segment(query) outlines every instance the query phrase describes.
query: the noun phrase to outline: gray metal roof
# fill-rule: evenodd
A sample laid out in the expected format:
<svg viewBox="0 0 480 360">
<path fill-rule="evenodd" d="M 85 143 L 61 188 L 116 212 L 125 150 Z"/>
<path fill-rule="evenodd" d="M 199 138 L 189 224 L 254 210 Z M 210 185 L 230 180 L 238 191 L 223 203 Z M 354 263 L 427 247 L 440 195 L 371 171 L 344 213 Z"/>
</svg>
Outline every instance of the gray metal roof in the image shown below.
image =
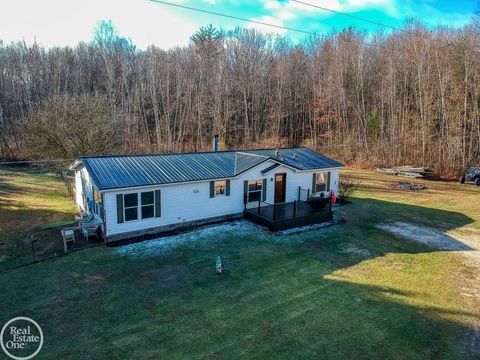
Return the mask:
<svg viewBox="0 0 480 360">
<path fill-rule="evenodd" d="M 234 177 L 255 166 L 270 159 L 289 166 L 299 170 L 308 170 L 339 167 L 344 165 L 307 148 L 288 148 L 279 150 L 271 149 L 191 153 L 113 156 L 83 157 L 77 162 L 84 165 L 92 178 L 93 182 L 100 190 L 162 184 L 229 178 Z"/>
<path fill-rule="evenodd" d="M 278 163 L 274 163 L 274 164 L 262 170 L 261 171 L 262 174 L 265 174 L 272 170 L 276 168 L 281 165 Z"/>
<path fill-rule="evenodd" d="M 236 154 L 235 171 L 235 175 L 237 175 L 269 159 L 269 157 L 267 156 L 254 154 L 250 154 L 245 152 L 237 152 Z"/>
</svg>

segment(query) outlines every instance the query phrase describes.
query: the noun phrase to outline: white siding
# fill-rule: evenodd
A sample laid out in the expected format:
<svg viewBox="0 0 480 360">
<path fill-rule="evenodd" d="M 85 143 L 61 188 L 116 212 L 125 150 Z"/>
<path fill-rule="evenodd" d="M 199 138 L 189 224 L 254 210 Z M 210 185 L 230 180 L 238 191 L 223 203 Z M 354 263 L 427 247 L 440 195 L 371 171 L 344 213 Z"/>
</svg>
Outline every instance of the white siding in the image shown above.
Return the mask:
<svg viewBox="0 0 480 360">
<path fill-rule="evenodd" d="M 298 172 L 282 165 L 263 175 L 261 171 L 274 163 L 269 161 L 258 166 L 235 178 L 231 178 L 230 196 L 217 196 L 210 199 L 210 185 L 209 181 L 135 188 L 115 191 L 106 191 L 104 196 L 106 217 L 107 236 L 185 222 L 220 216 L 242 213 L 244 208 L 244 180 L 267 179 L 267 193 L 266 200 L 269 204 L 274 202 L 274 173 L 286 173 L 286 202 L 298 200 L 298 187 L 311 189 L 313 171 Z M 122 223 L 117 223 L 117 212 L 116 195 L 157 190 L 161 190 L 161 217 L 142 220 L 141 219 Z M 331 188 L 338 192 L 338 169 L 331 169 L 332 174 L 331 181 Z"/>
</svg>

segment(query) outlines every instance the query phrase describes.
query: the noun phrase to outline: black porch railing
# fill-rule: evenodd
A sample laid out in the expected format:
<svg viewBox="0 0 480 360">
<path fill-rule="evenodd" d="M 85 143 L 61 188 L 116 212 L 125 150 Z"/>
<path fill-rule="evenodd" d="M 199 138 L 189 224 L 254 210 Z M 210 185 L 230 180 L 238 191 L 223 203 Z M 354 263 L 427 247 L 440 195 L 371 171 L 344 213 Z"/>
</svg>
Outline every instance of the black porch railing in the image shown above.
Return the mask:
<svg viewBox="0 0 480 360">
<path fill-rule="evenodd" d="M 247 204 L 247 197 L 245 197 L 245 203 L 244 216 L 248 219 L 266 226 L 273 231 L 282 230 L 290 228 L 304 226 L 332 220 L 333 217 L 331 197 L 320 194 L 314 194 L 320 196 L 313 196 L 310 190 L 304 190 L 299 187 L 298 200 L 291 202 L 272 204 L 262 201 L 258 201 L 253 204 Z"/>
<path fill-rule="evenodd" d="M 331 212 L 331 198 L 311 198 L 306 201 L 296 201 L 285 203 L 271 204 L 266 202 L 260 201 L 257 202 L 257 206 L 245 209 L 245 211 L 265 218 L 271 221 L 279 221 L 301 217 L 305 217 L 313 214 L 325 212 Z"/>
</svg>

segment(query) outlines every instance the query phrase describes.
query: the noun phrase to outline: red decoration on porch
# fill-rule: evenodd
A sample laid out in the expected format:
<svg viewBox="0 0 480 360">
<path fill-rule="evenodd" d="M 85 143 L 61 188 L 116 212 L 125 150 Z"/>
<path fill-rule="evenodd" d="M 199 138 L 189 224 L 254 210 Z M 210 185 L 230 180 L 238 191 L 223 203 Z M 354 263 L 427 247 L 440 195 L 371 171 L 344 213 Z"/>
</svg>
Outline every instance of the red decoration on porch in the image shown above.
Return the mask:
<svg viewBox="0 0 480 360">
<path fill-rule="evenodd" d="M 336 197 L 333 190 L 330 190 L 329 194 L 331 199 L 331 202 L 332 204 L 336 203 Z"/>
</svg>

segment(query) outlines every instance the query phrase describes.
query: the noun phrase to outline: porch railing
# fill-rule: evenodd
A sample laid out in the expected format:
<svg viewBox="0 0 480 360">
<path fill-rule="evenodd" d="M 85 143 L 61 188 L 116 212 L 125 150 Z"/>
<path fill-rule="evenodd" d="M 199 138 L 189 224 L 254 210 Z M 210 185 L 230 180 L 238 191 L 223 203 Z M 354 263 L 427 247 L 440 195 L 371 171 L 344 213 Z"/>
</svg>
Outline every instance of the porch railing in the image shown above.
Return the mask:
<svg viewBox="0 0 480 360">
<path fill-rule="evenodd" d="M 329 211 L 331 211 L 331 199 L 326 197 L 324 198 L 311 198 L 306 201 L 296 201 L 285 203 L 272 204 L 262 201 L 258 201 L 256 206 L 246 209 L 246 211 L 268 219 L 274 221 L 291 219 L 294 218 L 307 216 L 314 213 L 319 213 Z"/>
<path fill-rule="evenodd" d="M 312 195 L 312 193 L 310 189 L 304 189 L 299 186 L 298 189 L 298 201 L 307 201 Z"/>
</svg>

